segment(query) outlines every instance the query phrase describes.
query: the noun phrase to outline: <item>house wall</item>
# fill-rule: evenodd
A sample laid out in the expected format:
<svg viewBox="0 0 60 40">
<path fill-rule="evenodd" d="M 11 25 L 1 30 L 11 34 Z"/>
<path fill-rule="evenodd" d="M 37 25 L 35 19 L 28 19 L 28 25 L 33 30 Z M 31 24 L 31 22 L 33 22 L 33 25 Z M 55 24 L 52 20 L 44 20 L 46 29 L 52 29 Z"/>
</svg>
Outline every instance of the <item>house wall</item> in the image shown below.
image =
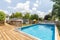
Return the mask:
<svg viewBox="0 0 60 40">
<path fill-rule="evenodd" d="M 18 27 L 22 26 L 23 22 L 22 24 L 22 21 L 10 21 L 9 25 L 10 24 Z"/>
</svg>

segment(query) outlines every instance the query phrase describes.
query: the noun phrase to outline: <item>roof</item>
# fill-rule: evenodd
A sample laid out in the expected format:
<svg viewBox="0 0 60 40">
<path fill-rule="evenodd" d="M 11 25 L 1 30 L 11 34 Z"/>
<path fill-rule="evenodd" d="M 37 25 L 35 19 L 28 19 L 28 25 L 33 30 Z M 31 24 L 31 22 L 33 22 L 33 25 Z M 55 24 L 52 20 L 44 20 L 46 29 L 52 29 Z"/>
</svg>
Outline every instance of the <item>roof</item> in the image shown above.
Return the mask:
<svg viewBox="0 0 60 40">
<path fill-rule="evenodd" d="M 10 21 L 24 21 L 21 19 L 15 18 L 11 18 L 13 19 L 10 19 Z"/>
</svg>

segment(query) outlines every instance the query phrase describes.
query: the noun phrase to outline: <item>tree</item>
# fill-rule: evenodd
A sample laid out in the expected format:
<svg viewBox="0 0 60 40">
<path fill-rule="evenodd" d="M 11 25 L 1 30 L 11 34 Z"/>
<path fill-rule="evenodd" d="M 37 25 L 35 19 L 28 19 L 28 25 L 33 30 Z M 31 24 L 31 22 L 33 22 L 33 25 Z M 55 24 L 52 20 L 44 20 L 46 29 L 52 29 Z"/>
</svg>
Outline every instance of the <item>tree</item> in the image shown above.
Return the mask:
<svg viewBox="0 0 60 40">
<path fill-rule="evenodd" d="M 33 20 L 34 18 L 34 16 L 32 14 L 30 17 L 30 20 Z"/>
<path fill-rule="evenodd" d="M 40 16 L 39 21 L 43 21 L 43 17 L 42 19 Z"/>
<path fill-rule="evenodd" d="M 30 13 L 26 13 L 23 18 L 28 19 L 30 19 Z"/>
<path fill-rule="evenodd" d="M 31 15 L 30 19 L 33 20 L 35 19 L 38 20 L 39 16 L 36 14 L 32 14 L 34 15 Z"/>
<path fill-rule="evenodd" d="M 51 0 L 54 2 L 60 2 L 60 0 Z"/>
<path fill-rule="evenodd" d="M 52 16 L 55 20 L 56 18 L 60 19 L 60 0 L 51 0 L 56 3 L 53 5 Z"/>
<path fill-rule="evenodd" d="M 16 12 L 15 15 L 16 18 L 22 18 L 22 13 L 20 12 Z"/>
<path fill-rule="evenodd" d="M 6 17 L 5 13 L 2 11 L 0 11 L 0 21 L 4 21 Z"/>
<path fill-rule="evenodd" d="M 12 18 L 22 18 L 22 13 L 18 12 L 14 13 L 11 13 L 13 14 L 9 17 Z"/>
<path fill-rule="evenodd" d="M 14 18 L 15 17 L 13 12 L 11 16 L 10 17 L 10 18 Z"/>
<path fill-rule="evenodd" d="M 44 18 L 44 20 L 51 20 L 52 18 L 52 16 L 48 15 L 47 14 Z"/>
</svg>

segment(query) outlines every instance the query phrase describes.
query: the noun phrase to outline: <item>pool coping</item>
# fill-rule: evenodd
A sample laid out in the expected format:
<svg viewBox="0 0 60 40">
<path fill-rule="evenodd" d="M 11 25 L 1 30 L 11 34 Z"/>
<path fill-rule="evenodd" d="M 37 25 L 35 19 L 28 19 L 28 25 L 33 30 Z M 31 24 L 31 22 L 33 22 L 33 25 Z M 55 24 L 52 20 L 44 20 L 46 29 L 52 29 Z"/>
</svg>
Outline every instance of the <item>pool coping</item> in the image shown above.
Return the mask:
<svg viewBox="0 0 60 40">
<path fill-rule="evenodd" d="M 55 40 L 60 40 L 60 38 L 57 26 L 54 28 L 56 29 L 55 32 Z"/>
<path fill-rule="evenodd" d="M 57 40 L 57 35 L 56 31 L 57 29 L 55 24 L 55 40 Z"/>
<path fill-rule="evenodd" d="M 33 36 L 32 35 L 22 31 L 18 31 L 25 34 L 38 40 L 42 40 L 38 38 L 37 37 Z"/>
<path fill-rule="evenodd" d="M 20 28 L 20 29 L 22 28 L 25 27 L 24 25 L 23 27 L 17 27 L 17 28 L 16 27 L 14 31 L 20 32 L 36 39 L 38 40 L 42 40 L 36 37 L 31 35 L 31 34 L 26 33 L 20 30 L 17 29 Z M 56 28 L 56 25 L 54 23 L 52 23 L 52 26 L 53 24 L 55 25 L 55 33 L 54 34 L 55 34 L 55 37 L 54 38 L 55 40 L 57 40 L 57 33 L 56 33 L 57 28 Z M 45 23 L 41 23 L 41 24 L 45 24 Z M 32 25 L 35 25 L 35 24 L 32 24 Z M 29 27 L 30 25 L 28 25 Z M 48 24 L 46 23 L 46 24 Z M 50 23 L 49 23 L 50 24 Z"/>
<path fill-rule="evenodd" d="M 17 28 L 13 31 L 16 31 L 20 33 L 20 32 L 26 35 L 28 35 L 28 36 L 33 38 L 37 40 L 42 40 L 29 34 L 19 30 L 17 29 L 22 27 L 19 27 Z"/>
</svg>

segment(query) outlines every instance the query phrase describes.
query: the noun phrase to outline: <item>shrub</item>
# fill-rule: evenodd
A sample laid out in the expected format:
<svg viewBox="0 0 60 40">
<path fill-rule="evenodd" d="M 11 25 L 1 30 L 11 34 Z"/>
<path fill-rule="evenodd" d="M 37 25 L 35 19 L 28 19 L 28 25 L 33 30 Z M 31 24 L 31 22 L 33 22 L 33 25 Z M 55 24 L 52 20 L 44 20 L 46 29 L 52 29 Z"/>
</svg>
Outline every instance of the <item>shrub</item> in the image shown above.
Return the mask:
<svg viewBox="0 0 60 40">
<path fill-rule="evenodd" d="M 2 11 L 0 11 L 0 21 L 4 21 L 6 17 L 5 13 Z"/>
</svg>

